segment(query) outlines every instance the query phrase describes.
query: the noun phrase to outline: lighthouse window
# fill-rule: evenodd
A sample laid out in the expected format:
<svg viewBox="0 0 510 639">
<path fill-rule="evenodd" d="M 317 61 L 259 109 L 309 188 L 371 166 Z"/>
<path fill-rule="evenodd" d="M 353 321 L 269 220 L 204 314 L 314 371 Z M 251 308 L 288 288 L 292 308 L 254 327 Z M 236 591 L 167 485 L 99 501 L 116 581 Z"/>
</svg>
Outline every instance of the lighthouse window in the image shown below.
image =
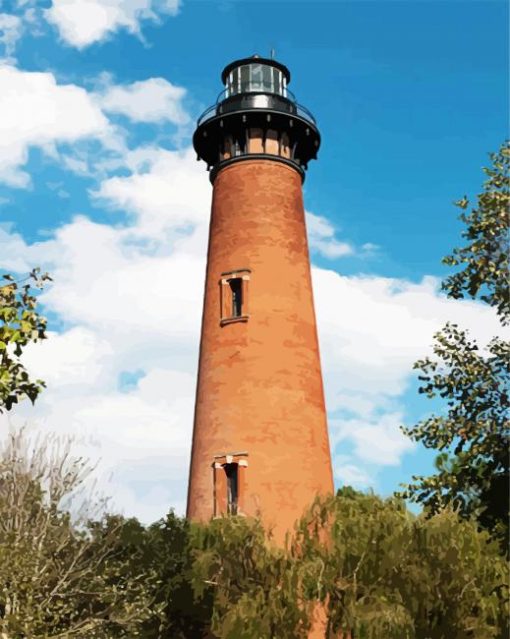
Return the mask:
<svg viewBox="0 0 510 639">
<path fill-rule="evenodd" d="M 274 68 L 272 68 L 273 78 L 273 88 L 272 90 L 276 93 L 280 94 L 281 93 L 280 82 L 281 73 L 278 69 Z"/>
<path fill-rule="evenodd" d="M 257 64 L 255 65 L 251 65 L 251 91 L 259 91 L 263 90 L 263 65 Z"/>
<path fill-rule="evenodd" d="M 262 70 L 263 84 L 263 90 L 267 92 L 271 92 L 273 91 L 272 80 L 272 68 L 268 66 L 263 66 Z"/>
<path fill-rule="evenodd" d="M 238 463 L 228 463 L 224 465 L 227 482 L 227 510 L 228 514 L 236 515 L 238 511 Z"/>
<path fill-rule="evenodd" d="M 227 95 L 230 96 L 238 92 L 237 83 L 238 74 L 238 70 L 236 69 L 230 73 L 227 79 Z"/>
<path fill-rule="evenodd" d="M 220 289 L 220 325 L 223 326 L 236 322 L 246 322 L 249 318 L 249 293 L 250 269 L 243 268 L 222 273 L 219 281 Z"/>
<path fill-rule="evenodd" d="M 234 278 L 229 280 L 229 285 L 231 290 L 232 300 L 232 308 L 231 317 L 240 317 L 242 314 L 242 278 Z"/>
<path fill-rule="evenodd" d="M 241 80 L 241 92 L 246 92 L 250 90 L 250 67 L 247 65 L 245 65 L 240 68 Z"/>
<path fill-rule="evenodd" d="M 239 68 L 236 68 L 232 71 L 231 78 L 230 95 L 238 93 L 240 89 L 239 85 L 240 83 Z"/>
<path fill-rule="evenodd" d="M 230 96 L 240 93 L 257 92 L 276 93 L 282 95 L 284 92 L 284 82 L 281 71 L 276 68 L 266 64 L 245 64 L 232 70 L 228 76 L 226 83 L 227 95 Z"/>
</svg>

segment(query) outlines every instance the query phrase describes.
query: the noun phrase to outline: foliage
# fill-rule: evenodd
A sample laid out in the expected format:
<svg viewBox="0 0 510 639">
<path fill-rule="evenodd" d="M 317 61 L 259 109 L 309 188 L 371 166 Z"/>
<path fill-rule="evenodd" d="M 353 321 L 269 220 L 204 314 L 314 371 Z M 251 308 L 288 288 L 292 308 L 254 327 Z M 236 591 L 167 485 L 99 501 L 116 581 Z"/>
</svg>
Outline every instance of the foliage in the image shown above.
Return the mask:
<svg viewBox="0 0 510 639">
<path fill-rule="evenodd" d="M 325 607 L 330 631 L 338 636 L 362 638 L 429 639 L 476 637 L 487 639 L 504 636 L 509 612 L 503 607 L 509 593 L 504 564 L 497 547 L 469 520 L 463 521 L 449 508 L 431 517 L 413 517 L 398 498 L 385 500 L 344 488 L 336 497 L 318 499 L 296 529 L 286 548 L 275 548 L 259 521 L 241 517 L 218 518 L 206 524 L 191 523 L 173 514 L 147 528 L 135 520 L 96 512 L 86 500 L 80 511 L 72 501 L 90 471 L 86 463 L 70 456 L 68 445 L 47 439 L 31 448 L 23 432 L 11 436 L 0 455 L 0 638 L 5 639 L 49 639 L 182 638 L 258 639 L 262 637 L 307 638 L 317 601 Z"/>
<path fill-rule="evenodd" d="M 481 524 L 502 541 L 504 548 L 508 552 L 509 459 L 510 427 L 508 418 L 510 370 L 510 343 L 495 337 L 482 352 L 466 332 L 454 324 L 448 324 L 435 335 L 434 356 L 417 361 L 413 367 L 420 371 L 419 379 L 422 383 L 418 391 L 430 398 L 441 398 L 447 401 L 447 409 L 403 431 L 413 439 L 439 451 L 436 461 L 437 473 L 428 478 L 415 476 L 402 495 L 423 504 L 430 513 L 435 513 L 446 504 L 451 504 L 464 516 L 476 515 Z M 460 217 L 467 227 L 462 236 L 469 241 L 465 247 L 456 249 L 443 261 L 447 264 L 465 268 L 445 279 L 443 286 L 450 297 L 461 298 L 466 294 L 495 307 L 502 323 L 506 324 L 510 318 L 508 267 L 508 217 L 510 201 L 510 146 L 505 142 L 497 154 L 491 154 L 493 166 L 484 170 L 488 177 L 483 191 L 478 197 L 478 207 Z M 465 197 L 458 204 L 465 210 L 469 204 Z"/>
<path fill-rule="evenodd" d="M 0 453 L 0 635 L 3 639 L 79 637 L 83 639 L 104 639 L 139 636 L 140 623 L 155 613 L 151 595 L 153 575 L 139 570 L 133 559 L 118 553 L 119 524 L 107 518 L 91 523 L 92 505 L 83 500 L 81 511 L 73 519 L 66 508 L 90 472 L 86 463 L 70 456 L 68 445 L 47 438 L 30 449 L 29 441 L 22 431 L 10 436 Z"/>
<path fill-rule="evenodd" d="M 483 639 L 508 637 L 510 632 L 508 602 L 508 565 L 501 556 L 499 545 L 490 538 L 487 532 L 480 532 L 475 521 L 462 519 L 449 507 L 430 517 L 423 514 L 413 522 L 411 542 L 401 564 L 399 578 L 404 603 L 413 621 L 415 639 L 463 639 L 469 637 Z"/>
<path fill-rule="evenodd" d="M 23 350 L 29 343 L 44 339 L 46 335 L 46 320 L 36 311 L 37 301 L 33 293 L 33 287 L 41 289 L 47 281 L 52 279 L 47 273 L 41 274 L 40 269 L 36 268 L 24 280 L 16 282 L 11 275 L 6 274 L 2 278 L 7 282 L 0 286 L 0 413 L 3 409 L 8 410 L 21 399 L 28 397 L 33 403 L 42 389 L 45 385 L 43 381 L 30 379 L 28 373 L 20 360 Z"/>
<path fill-rule="evenodd" d="M 212 590 L 208 589 L 200 596 L 195 595 L 192 578 L 193 552 L 190 535 L 190 522 L 170 512 L 166 517 L 143 530 L 143 537 L 131 540 L 135 551 L 142 555 L 141 560 L 145 566 L 156 573 L 158 582 L 156 601 L 161 607 L 161 618 L 150 620 L 143 625 L 143 639 L 156 639 L 160 637 L 171 637 L 175 639 L 199 638 L 205 636 L 209 630 L 212 612 Z"/>
<path fill-rule="evenodd" d="M 508 584 L 505 563 L 499 555 L 499 547 L 490 541 L 487 534 L 479 532 L 474 522 L 461 520 L 451 509 L 444 510 L 432 517 L 414 517 L 407 511 L 403 502 L 394 498 L 383 500 L 373 495 L 360 494 L 348 488 L 341 491 L 334 497 L 318 499 L 300 524 L 294 545 L 294 554 L 300 561 L 308 563 L 307 594 L 323 601 L 327 611 L 329 630 L 335 637 L 339 631 L 359 638 L 432 639 L 475 637 L 486 638 L 503 636 L 506 629 Z"/>
<path fill-rule="evenodd" d="M 411 526 L 410 516 L 401 502 L 393 501 L 385 502 L 372 495 L 364 495 L 347 488 L 338 492 L 337 496 L 317 500 L 300 523 L 293 550 L 296 557 L 310 566 L 304 579 L 307 596 L 324 602 L 327 611 L 328 631 L 337 637 L 340 631 L 345 634 L 351 630 L 356 637 L 407 637 L 412 628 L 412 623 L 394 579 L 394 573 L 403 560 Z"/>
<path fill-rule="evenodd" d="M 273 547 L 259 522 L 241 517 L 227 517 L 214 520 L 206 525 L 194 525 L 191 531 L 194 550 L 193 580 L 196 596 L 201 597 L 208 592 L 213 592 L 213 607 L 211 628 L 213 635 L 224 639 L 258 639 L 262 637 L 278 637 L 282 639 L 297 639 L 308 636 L 310 606 L 305 603 L 301 589 L 300 564 L 282 549 Z"/>
<path fill-rule="evenodd" d="M 465 247 L 454 249 L 452 254 L 444 258 L 443 263 L 452 266 L 461 266 L 463 269 L 447 278 L 442 285 L 449 296 L 458 299 L 466 294 L 472 298 L 478 298 L 496 308 L 503 324 L 510 322 L 509 268 L 509 221 L 510 199 L 510 145 L 507 141 L 501 147 L 498 153 L 491 154 L 492 166 L 483 170 L 489 178 L 484 185 L 484 190 L 478 197 L 478 206 L 469 213 L 462 213 L 460 218 L 468 228 L 461 234 L 468 242 Z M 465 211 L 470 203 L 465 197 L 456 204 Z"/>
<path fill-rule="evenodd" d="M 431 513 L 438 512 L 445 504 L 452 504 L 463 516 L 476 515 L 483 526 L 508 542 L 509 463 L 510 423 L 508 419 L 510 370 L 510 344 L 495 337 L 487 347 L 488 354 L 484 357 L 474 342 L 468 339 L 467 333 L 449 323 L 435 337 L 434 352 L 436 359 L 426 358 L 417 362 L 414 367 L 422 372 L 419 378 L 422 383 L 419 392 L 430 398 L 441 397 L 447 401 L 448 407 L 446 413 L 432 416 L 409 428 L 403 429 L 406 434 L 428 447 L 441 451 L 436 461 L 437 473 L 430 477 L 413 477 L 413 483 L 408 486 L 402 495 L 423 503 Z"/>
</svg>

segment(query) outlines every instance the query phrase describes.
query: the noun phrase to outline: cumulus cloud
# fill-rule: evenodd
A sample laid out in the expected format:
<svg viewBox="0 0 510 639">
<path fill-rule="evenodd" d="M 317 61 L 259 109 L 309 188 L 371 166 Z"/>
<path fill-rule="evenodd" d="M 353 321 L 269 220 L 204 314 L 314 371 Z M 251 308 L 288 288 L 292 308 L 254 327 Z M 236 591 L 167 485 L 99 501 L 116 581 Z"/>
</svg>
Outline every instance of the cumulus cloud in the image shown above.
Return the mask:
<svg viewBox="0 0 510 639">
<path fill-rule="evenodd" d="M 414 446 L 410 439 L 401 432 L 399 427 L 403 422 L 404 417 L 401 412 L 373 416 L 371 420 L 361 419 L 329 420 L 331 448 L 342 450 L 342 443 L 347 441 L 354 446 L 354 454 L 358 460 L 379 466 L 394 466 L 399 464 L 402 455 L 406 452 L 412 450 Z M 364 473 L 359 467 L 360 476 L 358 483 Z M 364 475 L 368 477 L 368 472 Z"/>
<path fill-rule="evenodd" d="M 313 268 L 312 273 L 327 406 L 329 411 L 330 436 L 333 454 L 339 467 L 335 469 L 336 476 L 347 482 L 353 475 L 352 469 L 357 468 L 357 485 L 372 486 L 376 484 L 378 471 L 383 467 L 399 465 L 403 454 L 412 450 L 411 442 L 401 432 L 399 426 L 405 422 L 403 398 L 412 378 L 412 365 L 419 358 L 431 352 L 433 336 L 447 321 L 456 322 L 470 330 L 472 336 L 483 344 L 500 331 L 499 323 L 492 309 L 474 302 L 450 300 L 439 294 L 439 282 L 434 278 L 426 277 L 418 283 L 392 278 L 358 276 L 344 277 L 331 270 Z M 347 447 L 353 453 L 346 461 L 339 462 L 339 457 Z M 340 467 L 345 462 L 346 470 Z"/>
<path fill-rule="evenodd" d="M 312 254 L 315 253 L 325 258 L 332 260 L 347 256 L 355 256 L 359 258 L 375 258 L 378 254 L 381 248 L 376 244 L 371 242 L 367 242 L 358 247 L 353 246 L 351 243 L 338 240 L 336 236 L 337 230 L 327 218 L 307 211 L 306 214 L 306 221 L 309 244 Z"/>
<path fill-rule="evenodd" d="M 183 511 L 191 436 L 207 237 L 207 227 L 211 190 L 205 170 L 190 152 L 170 152 L 145 149 L 127 157 L 132 174 L 102 191 L 102 203 L 128 209 L 133 215 L 129 224 L 113 228 L 81 216 L 57 230 L 53 238 L 32 245 L 10 230 L 0 228 L 0 268 L 23 271 L 35 263 L 50 269 L 56 283 L 41 297 L 46 308 L 63 319 L 68 327 L 26 351 L 26 365 L 49 385 L 33 408 L 27 404 L 19 409 L 18 416 L 58 433 L 73 433 L 79 453 L 100 463 L 98 469 L 102 490 L 114 496 L 115 506 L 148 522 L 162 515 L 171 505 Z M 137 381 L 126 389 L 122 383 L 123 376 L 136 372 Z M 173 244 L 168 238 L 181 230 Z"/>
<path fill-rule="evenodd" d="M 25 410 L 33 430 L 48 429 L 60 435 L 73 435 L 73 451 L 97 464 L 95 475 L 102 493 L 113 496 L 114 507 L 129 515 L 135 514 L 148 523 L 161 516 L 172 506 L 183 513 L 185 500 L 184 480 L 188 470 L 194 400 L 195 378 L 192 373 L 168 370 L 168 358 L 163 369 L 152 368 L 133 389 L 123 392 L 116 384 L 120 358 L 116 357 L 113 348 L 122 349 L 122 341 L 99 338 L 98 331 L 75 328 L 27 350 L 26 362 L 34 373 L 47 381 L 48 387 L 41 397 L 35 410 Z M 134 359 L 134 350 L 128 346 L 130 357 Z"/>
<path fill-rule="evenodd" d="M 345 455 L 334 455 L 333 460 L 334 478 L 342 485 L 347 485 L 355 487 L 359 489 L 363 489 L 371 485 L 373 481 L 369 474 L 364 471 L 357 466 L 353 464 L 351 458 Z"/>
<path fill-rule="evenodd" d="M 333 259 L 353 254 L 354 250 L 353 246 L 345 242 L 341 242 L 335 238 L 335 230 L 331 223 L 325 218 L 310 212 L 306 212 L 306 222 L 310 249 L 317 252 L 326 258 Z"/>
<path fill-rule="evenodd" d="M 158 22 L 161 15 L 175 15 L 179 8 L 179 0 L 53 0 L 51 7 L 44 12 L 46 19 L 58 29 L 61 38 L 68 44 L 80 49 L 102 40 L 110 34 L 120 29 L 125 29 L 132 34 L 140 34 L 141 24 L 145 21 Z"/>
<path fill-rule="evenodd" d="M 466 325 L 480 341 L 485 342 L 499 330 L 499 323 L 491 309 L 474 302 L 450 300 L 439 294 L 439 282 L 434 278 L 426 277 L 419 283 L 396 279 L 373 276 L 357 276 L 345 277 L 332 270 L 313 268 L 312 273 L 320 332 L 323 367 L 329 377 L 342 380 L 342 388 L 359 398 L 359 394 L 397 396 L 405 390 L 410 368 L 416 357 L 431 347 L 433 333 L 449 320 Z M 330 393 L 329 401 L 332 408 L 340 405 L 334 393 Z"/>
<path fill-rule="evenodd" d="M 191 120 L 181 103 L 186 91 L 161 78 L 153 78 L 128 85 L 117 85 L 109 81 L 100 91 L 92 92 L 74 84 L 60 84 L 51 72 L 27 72 L 7 64 L 0 67 L 0 181 L 12 187 L 25 188 L 30 186 L 30 175 L 24 170 L 31 148 L 38 148 L 64 168 L 80 175 L 101 178 L 120 168 L 131 168 L 138 163 L 137 174 L 146 171 L 155 161 L 161 166 L 164 162 L 157 149 L 139 149 L 129 152 L 126 142 L 127 132 L 125 128 L 111 123 L 105 112 L 123 114 L 134 122 L 169 122 L 181 127 Z M 113 179 L 104 186 L 105 191 L 113 191 L 119 183 Z M 96 151 L 91 153 L 92 144 L 97 142 Z"/>
<path fill-rule="evenodd" d="M 110 86 L 97 96 L 104 111 L 125 115 L 134 122 L 163 122 L 167 121 L 177 125 L 185 125 L 191 120 L 181 104 L 187 90 L 172 84 L 163 78 L 151 78 L 146 80 L 133 83 L 129 85 L 122 85 Z"/>
<path fill-rule="evenodd" d="M 58 84 L 52 73 L 27 72 L 8 65 L 0 66 L 0 160 L 0 181 L 15 187 L 27 187 L 30 183 L 30 177 L 22 168 L 28 159 L 29 150 L 33 147 L 39 148 L 48 154 L 57 155 L 57 145 L 75 143 L 86 138 L 95 138 L 106 142 L 112 135 L 112 130 L 107 119 L 92 98 L 83 88 L 70 84 L 66 85 Z"/>
<path fill-rule="evenodd" d="M 3 47 L 3 60 L 0 54 L 0 62 L 12 62 L 16 47 L 16 45 L 22 34 L 22 20 L 16 15 L 4 13 L 0 13 L 0 47 Z"/>
<path fill-rule="evenodd" d="M 158 240 L 159 250 L 168 249 L 181 237 L 183 232 L 187 234 L 193 233 L 202 246 L 207 230 L 210 204 L 211 190 L 203 165 L 196 162 L 196 156 L 191 148 L 177 152 L 150 147 L 146 147 L 127 153 L 124 159 L 125 164 L 131 171 L 130 175 L 123 177 L 117 176 L 104 180 L 94 194 L 97 201 L 109 207 L 131 213 L 136 221 L 137 235 Z M 190 251 L 192 246 L 188 242 L 187 246 Z"/>
</svg>

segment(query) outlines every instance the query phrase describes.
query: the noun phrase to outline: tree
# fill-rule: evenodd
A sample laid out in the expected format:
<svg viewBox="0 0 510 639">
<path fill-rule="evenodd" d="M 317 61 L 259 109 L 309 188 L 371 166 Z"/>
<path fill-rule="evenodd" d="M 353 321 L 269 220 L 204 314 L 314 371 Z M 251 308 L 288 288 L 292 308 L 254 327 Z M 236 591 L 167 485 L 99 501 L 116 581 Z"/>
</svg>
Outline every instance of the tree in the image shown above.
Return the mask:
<svg viewBox="0 0 510 639">
<path fill-rule="evenodd" d="M 127 557 L 119 551 L 119 533 L 122 523 L 114 517 L 103 516 L 91 522 L 91 515 L 97 515 L 96 505 L 85 500 L 72 517 L 68 509 L 90 471 L 85 461 L 70 455 L 68 444 L 48 437 L 31 446 L 24 432 L 11 434 L 0 452 L 0 638 L 5 639 L 21 639 L 26 637 L 46 639 L 69 639 L 76 636 L 85 639 L 105 639 L 140 636 L 141 623 L 159 613 L 153 602 L 155 575 L 137 566 L 136 557 Z"/>
<path fill-rule="evenodd" d="M 414 368 L 421 372 L 418 378 L 422 383 L 418 391 L 430 398 L 441 398 L 447 401 L 447 409 L 403 431 L 414 440 L 440 452 L 436 459 L 437 473 L 429 477 L 414 476 L 401 495 L 423 504 L 430 513 L 437 513 L 445 504 L 451 504 L 464 516 L 477 515 L 480 524 L 502 540 L 504 548 L 508 549 L 509 462 L 510 424 L 508 419 L 510 371 L 510 344 L 496 336 L 484 351 L 457 325 L 449 323 L 435 335 L 434 354 L 415 363 Z M 484 171 L 489 177 L 478 199 L 478 207 L 468 214 L 462 213 L 461 218 L 468 226 L 462 236 L 469 240 L 468 246 L 456 249 L 443 261 L 450 265 L 461 265 L 465 268 L 444 280 L 443 287 L 451 298 L 462 298 L 465 294 L 493 306 L 503 324 L 508 323 L 510 316 L 508 265 L 508 208 L 510 204 L 510 146 L 506 142 L 497 154 L 491 154 L 493 165 Z M 465 210 L 469 204 L 465 197 L 458 204 Z"/>
<path fill-rule="evenodd" d="M 293 553 L 297 559 L 308 566 L 304 574 L 305 592 L 310 599 L 322 602 L 325 607 L 327 619 L 327 636 L 342 637 L 374 637 L 402 638 L 411 636 L 412 621 L 393 578 L 394 573 L 403 560 L 409 539 L 410 515 L 406 510 L 404 504 L 395 500 L 386 502 L 370 494 L 366 496 L 348 487 L 338 491 L 336 496 L 317 499 L 300 523 L 294 544 Z"/>
<path fill-rule="evenodd" d="M 27 396 L 33 403 L 45 385 L 42 380 L 32 380 L 20 360 L 23 350 L 29 343 L 38 341 L 46 338 L 46 319 L 37 312 L 37 300 L 33 292 L 34 287 L 41 290 L 45 283 L 51 279 L 47 273 L 41 273 L 40 269 L 36 268 L 25 278 L 16 282 L 13 277 L 7 274 L 2 276 L 6 283 L 0 286 L 0 412 L 11 409 L 12 405 Z"/>
<path fill-rule="evenodd" d="M 162 637 L 171 637 L 177 639 L 199 638 L 207 635 L 211 624 L 213 593 L 212 588 L 207 588 L 200 596 L 196 596 L 193 584 L 193 574 L 194 552 L 190 531 L 191 525 L 189 521 L 170 512 L 166 517 L 146 528 L 139 525 L 135 520 L 131 520 L 129 530 L 123 536 L 126 552 L 130 555 L 137 553 L 138 557 L 137 561 L 156 574 L 158 584 L 155 601 L 161 607 L 161 617 L 148 620 L 143 625 L 143 638 L 148 639 L 158 639 Z"/>
<path fill-rule="evenodd" d="M 451 509 L 445 509 L 432 517 L 414 516 L 407 510 L 404 501 L 394 498 L 384 500 L 372 494 L 363 494 L 347 488 L 339 491 L 336 496 L 317 499 L 300 523 L 293 547 L 293 554 L 300 563 L 308 565 L 304 577 L 306 597 L 324 602 L 327 615 L 329 636 L 351 636 L 360 639 L 463 639 L 469 637 L 484 639 L 508 636 L 508 581 L 506 564 L 499 553 L 499 546 L 471 520 L 464 521 Z"/>
<path fill-rule="evenodd" d="M 441 451 L 435 461 L 437 473 L 429 477 L 415 477 L 402 495 L 421 503 L 432 513 L 439 512 L 444 505 L 450 504 L 464 516 L 476 515 L 480 523 L 506 543 L 508 539 L 509 469 L 508 451 L 510 439 L 510 423 L 508 418 L 510 370 L 510 344 L 496 337 L 487 346 L 487 355 L 481 355 L 475 341 L 469 339 L 467 333 L 453 324 L 447 324 L 435 337 L 434 358 L 426 358 L 417 362 L 414 367 L 421 371 L 419 392 L 430 398 L 441 397 L 447 401 L 448 408 L 445 414 L 434 415 L 403 431 L 413 439 L 430 448 Z"/>
<path fill-rule="evenodd" d="M 301 565 L 283 549 L 271 545 L 270 538 L 259 521 L 240 517 L 217 518 L 206 525 L 194 524 L 191 530 L 191 542 L 194 549 L 193 580 L 196 597 L 213 596 L 211 627 L 212 635 L 224 639 L 259 639 L 263 637 L 277 637 L 281 639 L 292 639 L 307 638 L 309 629 L 311 605 L 305 601 L 302 590 Z"/>
<path fill-rule="evenodd" d="M 468 242 L 466 246 L 454 249 L 452 254 L 444 258 L 443 263 L 452 266 L 463 266 L 462 270 L 446 278 L 443 283 L 443 288 L 449 296 L 456 299 L 463 298 L 465 294 L 474 299 L 478 298 L 496 308 L 503 323 L 507 324 L 510 320 L 509 269 L 509 222 L 510 200 L 510 143 L 505 141 L 498 152 L 490 155 L 492 167 L 483 169 L 488 178 L 484 185 L 484 190 L 478 197 L 478 206 L 469 213 L 462 213 L 460 218 L 468 228 L 461 234 Z M 469 207 L 469 200 L 465 196 L 456 203 L 464 211 Z"/>
<path fill-rule="evenodd" d="M 508 600 L 509 592 L 507 563 L 501 555 L 499 544 L 492 539 L 486 531 L 481 531 L 474 519 L 462 519 L 452 508 L 446 508 L 431 517 L 423 513 L 413 521 L 410 540 L 396 576 L 405 606 L 413 622 L 415 639 L 462 639 L 470 637 L 481 639 L 501 639 L 510 635 Z"/>
</svg>

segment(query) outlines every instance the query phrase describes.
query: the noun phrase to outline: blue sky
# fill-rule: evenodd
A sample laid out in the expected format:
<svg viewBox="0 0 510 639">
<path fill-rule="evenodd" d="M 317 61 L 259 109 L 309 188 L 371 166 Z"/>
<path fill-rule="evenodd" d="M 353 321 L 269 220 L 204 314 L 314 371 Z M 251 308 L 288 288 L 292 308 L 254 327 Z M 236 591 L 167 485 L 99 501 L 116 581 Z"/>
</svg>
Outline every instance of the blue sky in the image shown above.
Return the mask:
<svg viewBox="0 0 510 639">
<path fill-rule="evenodd" d="M 35 408 L 21 407 L 18 417 L 39 428 L 72 434 L 87 455 L 101 457 L 105 491 L 112 493 L 117 506 L 150 521 L 172 506 L 182 511 L 189 450 L 210 193 L 206 171 L 189 149 L 194 120 L 220 93 L 220 71 L 232 59 L 271 52 L 291 69 L 293 93 L 316 115 L 323 138 L 318 162 L 311 162 L 304 188 L 314 276 L 314 284 L 336 480 L 389 493 L 414 472 L 428 472 L 432 456 L 401 437 L 397 425 L 426 416 L 431 406 L 417 395 L 410 365 L 430 347 L 433 332 L 449 319 L 460 322 L 484 342 L 498 329 L 492 313 L 475 303 L 446 301 L 438 291 L 438 281 L 446 272 L 440 261 L 459 241 L 461 227 L 452 200 L 479 192 L 489 151 L 497 149 L 507 134 L 508 12 L 506 2 L 430 1 L 277 2 L 146 0 L 22 0 L 0 3 L 0 89 L 7 100 L 0 99 L 0 269 L 21 272 L 39 263 L 55 274 L 55 284 L 42 297 L 54 336 L 27 354 L 31 369 L 48 380 L 48 389 Z M 178 282 L 184 267 L 190 279 L 186 288 Z"/>
</svg>

